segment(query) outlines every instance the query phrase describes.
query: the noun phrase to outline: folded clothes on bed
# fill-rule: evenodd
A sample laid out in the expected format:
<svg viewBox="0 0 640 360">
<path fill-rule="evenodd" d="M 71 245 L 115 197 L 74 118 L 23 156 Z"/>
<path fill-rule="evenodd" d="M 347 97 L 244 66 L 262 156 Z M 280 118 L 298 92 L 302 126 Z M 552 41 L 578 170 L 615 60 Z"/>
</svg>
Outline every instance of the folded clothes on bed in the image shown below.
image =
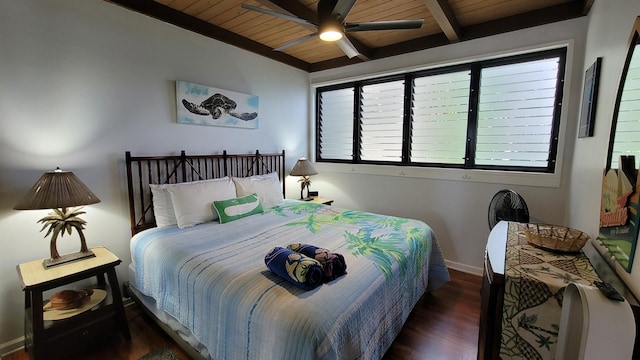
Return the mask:
<svg viewBox="0 0 640 360">
<path fill-rule="evenodd" d="M 308 244 L 295 243 L 287 246 L 287 249 L 289 249 L 314 259 L 318 261 L 322 264 L 324 272 L 323 279 L 324 282 L 329 282 L 346 273 L 347 266 L 342 254 L 332 252 L 327 249 Z"/>
<path fill-rule="evenodd" d="M 274 247 L 265 255 L 265 265 L 274 273 L 294 284 L 306 290 L 312 290 L 323 283 L 323 268 L 320 262 L 314 259 L 288 249 L 280 247 Z"/>
</svg>

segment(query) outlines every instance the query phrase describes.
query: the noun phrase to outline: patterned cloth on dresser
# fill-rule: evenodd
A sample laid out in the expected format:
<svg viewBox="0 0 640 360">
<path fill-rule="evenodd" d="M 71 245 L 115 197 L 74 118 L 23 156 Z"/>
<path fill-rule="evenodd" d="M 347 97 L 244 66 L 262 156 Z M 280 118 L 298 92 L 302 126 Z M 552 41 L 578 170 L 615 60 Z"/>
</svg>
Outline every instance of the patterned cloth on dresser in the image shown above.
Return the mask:
<svg viewBox="0 0 640 360">
<path fill-rule="evenodd" d="M 505 283 L 500 354 L 501 359 L 521 359 L 525 360 L 542 359 L 553 359 L 556 351 L 564 290 L 569 283 L 592 284 L 600 279 L 584 253 L 568 253 L 550 252 L 527 243 L 525 231 L 526 224 L 509 222 L 506 248 L 505 267 Z"/>
</svg>

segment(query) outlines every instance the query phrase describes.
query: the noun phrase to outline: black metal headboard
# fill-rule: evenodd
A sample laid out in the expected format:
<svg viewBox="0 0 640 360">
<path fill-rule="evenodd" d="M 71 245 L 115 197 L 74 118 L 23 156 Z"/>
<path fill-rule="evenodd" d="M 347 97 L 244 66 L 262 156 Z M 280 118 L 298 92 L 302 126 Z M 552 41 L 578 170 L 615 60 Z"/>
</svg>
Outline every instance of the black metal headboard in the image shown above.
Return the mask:
<svg viewBox="0 0 640 360">
<path fill-rule="evenodd" d="M 277 172 L 282 185 L 283 197 L 285 193 L 284 177 L 285 165 L 285 154 L 284 150 L 280 153 L 262 154 L 257 151 L 252 154 L 227 154 L 226 149 L 222 154 L 206 155 L 188 155 L 182 150 L 180 155 L 160 156 L 132 156 L 129 150 L 125 154 L 131 227 L 132 235 L 149 228 L 156 227 L 149 184 L 159 184 L 178 183 L 227 177 L 246 177 Z"/>
</svg>

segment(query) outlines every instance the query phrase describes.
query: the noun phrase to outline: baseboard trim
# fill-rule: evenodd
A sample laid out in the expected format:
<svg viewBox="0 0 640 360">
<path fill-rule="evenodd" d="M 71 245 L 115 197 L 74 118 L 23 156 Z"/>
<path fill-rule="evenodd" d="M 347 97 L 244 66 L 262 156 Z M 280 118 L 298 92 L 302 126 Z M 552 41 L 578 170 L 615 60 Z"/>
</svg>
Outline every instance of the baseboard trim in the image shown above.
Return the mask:
<svg viewBox="0 0 640 360">
<path fill-rule="evenodd" d="M 464 264 L 447 260 L 445 260 L 445 265 L 446 263 L 447 267 L 452 269 L 468 273 L 475 275 L 482 276 L 483 274 L 483 270 L 481 267 L 477 267 Z"/>
<path fill-rule="evenodd" d="M 24 341 L 25 339 L 23 335 L 22 337 L 0 344 L 0 357 L 3 358 L 7 355 L 14 352 L 21 350 L 24 350 Z"/>
</svg>

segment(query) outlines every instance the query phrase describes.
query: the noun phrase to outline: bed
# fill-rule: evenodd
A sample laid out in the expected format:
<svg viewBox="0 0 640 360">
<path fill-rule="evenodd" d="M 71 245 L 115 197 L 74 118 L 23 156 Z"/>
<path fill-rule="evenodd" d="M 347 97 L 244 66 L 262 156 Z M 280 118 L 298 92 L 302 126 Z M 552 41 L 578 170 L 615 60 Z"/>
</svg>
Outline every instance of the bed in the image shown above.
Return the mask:
<svg viewBox="0 0 640 360">
<path fill-rule="evenodd" d="M 413 308 L 426 291 L 434 291 L 450 279 L 434 232 L 421 221 L 363 212 L 284 198 L 285 153 L 262 154 L 258 151 L 246 154 L 187 155 L 184 151 L 177 156 L 132 156 L 130 152 L 125 153 L 132 236 L 130 246 L 132 259 L 126 291 L 195 359 L 380 359 L 396 337 Z M 347 266 L 345 274 L 305 289 L 266 265 L 265 255 L 275 248 L 301 243 L 314 245 L 342 256 Z M 253 205 L 248 207 L 238 200 L 249 199 Z M 209 214 L 193 214 L 203 210 L 206 202 Z M 198 210 L 188 209 L 200 203 Z"/>
</svg>

